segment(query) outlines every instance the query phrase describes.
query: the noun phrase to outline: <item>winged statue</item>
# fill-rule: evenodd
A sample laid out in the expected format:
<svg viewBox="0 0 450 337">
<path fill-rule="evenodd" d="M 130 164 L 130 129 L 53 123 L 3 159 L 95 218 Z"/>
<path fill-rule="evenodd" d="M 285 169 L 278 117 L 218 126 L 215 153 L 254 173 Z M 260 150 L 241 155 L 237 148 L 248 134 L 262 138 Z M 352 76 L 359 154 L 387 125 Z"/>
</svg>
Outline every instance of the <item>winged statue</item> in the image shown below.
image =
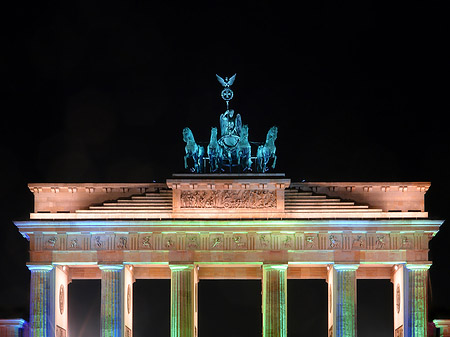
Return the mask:
<svg viewBox="0 0 450 337">
<path fill-rule="evenodd" d="M 229 78 L 227 77 L 226 76 L 224 80 L 221 76 L 220 76 L 216 74 L 217 80 L 218 78 L 219 83 L 221 83 L 223 87 L 228 88 L 233 84 L 236 76 L 236 74 L 235 74 Z"/>
</svg>

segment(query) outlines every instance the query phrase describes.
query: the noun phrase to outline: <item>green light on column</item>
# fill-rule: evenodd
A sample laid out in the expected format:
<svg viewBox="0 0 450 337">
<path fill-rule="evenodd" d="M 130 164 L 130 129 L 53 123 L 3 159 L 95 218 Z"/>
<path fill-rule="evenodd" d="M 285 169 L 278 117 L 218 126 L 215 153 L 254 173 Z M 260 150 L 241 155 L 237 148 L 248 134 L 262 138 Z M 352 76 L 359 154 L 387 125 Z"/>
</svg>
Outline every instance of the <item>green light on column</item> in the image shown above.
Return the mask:
<svg viewBox="0 0 450 337">
<path fill-rule="evenodd" d="M 263 276 L 262 280 L 263 284 L 262 291 L 263 331 L 263 337 L 287 337 L 287 264 L 277 264 L 271 265 L 265 264 L 263 267 Z"/>
</svg>

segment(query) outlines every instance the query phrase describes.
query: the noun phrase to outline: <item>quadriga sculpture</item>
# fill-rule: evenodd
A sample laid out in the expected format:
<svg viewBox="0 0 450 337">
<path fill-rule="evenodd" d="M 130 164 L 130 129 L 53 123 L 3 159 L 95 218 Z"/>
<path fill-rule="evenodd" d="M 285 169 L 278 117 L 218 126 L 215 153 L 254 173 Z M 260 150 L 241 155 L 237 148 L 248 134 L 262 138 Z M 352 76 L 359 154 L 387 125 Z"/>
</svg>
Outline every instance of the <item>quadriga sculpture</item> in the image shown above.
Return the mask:
<svg viewBox="0 0 450 337">
<path fill-rule="evenodd" d="M 240 138 L 238 145 L 237 144 L 238 150 L 238 164 L 241 168 L 243 172 L 250 171 L 251 171 L 252 160 L 251 159 L 251 146 L 248 140 L 248 125 L 243 125 L 241 129 Z"/>
<path fill-rule="evenodd" d="M 207 148 L 207 152 L 209 159 L 210 167 L 210 171 L 213 172 L 218 172 L 221 170 L 222 150 L 217 140 L 217 128 L 212 126 L 211 131 L 211 135 L 210 142 Z"/>
<path fill-rule="evenodd" d="M 266 166 L 271 158 L 273 158 L 273 163 L 271 167 L 273 169 L 275 168 L 277 156 L 275 155 L 276 151 L 275 141 L 277 137 L 278 127 L 274 126 L 268 131 L 265 144 L 258 147 L 257 154 L 257 172 L 265 173 L 270 169 Z"/>
<path fill-rule="evenodd" d="M 185 143 L 186 141 L 184 161 L 185 169 L 188 169 L 188 158 L 194 163 L 189 168 L 190 172 L 202 173 L 203 168 L 203 164 L 204 148 L 196 144 L 192 131 L 187 127 L 183 129 L 183 139 Z"/>
</svg>

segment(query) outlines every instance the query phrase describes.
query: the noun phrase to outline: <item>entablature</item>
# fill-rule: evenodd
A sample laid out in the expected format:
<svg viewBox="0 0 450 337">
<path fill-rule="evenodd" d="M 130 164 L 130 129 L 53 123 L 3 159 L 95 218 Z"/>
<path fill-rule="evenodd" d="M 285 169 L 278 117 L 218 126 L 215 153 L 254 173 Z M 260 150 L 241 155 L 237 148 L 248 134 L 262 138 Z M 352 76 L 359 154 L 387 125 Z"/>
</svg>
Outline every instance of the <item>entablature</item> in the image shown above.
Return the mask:
<svg viewBox="0 0 450 337">
<path fill-rule="evenodd" d="M 251 175 L 222 175 L 218 178 L 212 175 L 178 175 L 164 183 L 115 183 L 103 184 L 99 183 L 67 184 L 29 184 L 30 190 L 34 193 L 35 201 L 34 211 L 30 215 L 31 219 L 63 220 L 116 219 L 157 219 L 161 220 L 174 219 L 404 219 L 427 218 L 428 214 L 424 207 L 424 196 L 431 183 L 426 182 L 292 182 L 281 173 L 263 176 Z"/>
</svg>

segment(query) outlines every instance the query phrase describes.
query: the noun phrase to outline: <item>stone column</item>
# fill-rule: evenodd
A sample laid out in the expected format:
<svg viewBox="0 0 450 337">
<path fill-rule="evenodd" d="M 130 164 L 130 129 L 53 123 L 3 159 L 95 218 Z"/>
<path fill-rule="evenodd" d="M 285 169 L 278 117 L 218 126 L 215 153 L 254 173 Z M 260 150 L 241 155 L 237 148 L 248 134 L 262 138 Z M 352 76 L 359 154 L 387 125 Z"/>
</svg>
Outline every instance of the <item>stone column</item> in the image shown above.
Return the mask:
<svg viewBox="0 0 450 337">
<path fill-rule="evenodd" d="M 123 274 L 124 266 L 120 264 L 121 265 L 100 265 L 99 267 L 101 271 L 101 337 L 123 337 L 124 335 L 123 321 L 124 321 Z"/>
<path fill-rule="evenodd" d="M 356 271 L 360 265 L 350 264 L 336 264 L 333 266 L 332 285 L 330 290 L 333 324 L 330 330 L 331 336 L 336 337 L 356 337 L 357 333 L 357 315 L 356 284 Z"/>
<path fill-rule="evenodd" d="M 197 299 L 196 284 L 196 267 L 192 264 L 170 264 L 171 274 L 171 323 L 171 337 L 197 337 L 196 306 Z"/>
<path fill-rule="evenodd" d="M 450 337 L 450 319 L 436 319 L 432 321 L 439 330 L 439 337 Z"/>
<path fill-rule="evenodd" d="M 428 270 L 431 264 L 406 264 L 404 281 L 406 286 L 406 291 L 404 295 L 405 300 L 405 336 L 418 337 L 427 337 L 427 290 Z"/>
<path fill-rule="evenodd" d="M 53 265 L 27 265 L 31 272 L 30 289 L 30 312 L 29 335 L 31 337 L 43 337 L 56 336 L 52 322 L 51 301 L 51 286 Z"/>
<path fill-rule="evenodd" d="M 263 337 L 286 337 L 287 335 L 287 264 L 263 264 L 262 287 L 262 304 L 263 326 Z"/>
</svg>

